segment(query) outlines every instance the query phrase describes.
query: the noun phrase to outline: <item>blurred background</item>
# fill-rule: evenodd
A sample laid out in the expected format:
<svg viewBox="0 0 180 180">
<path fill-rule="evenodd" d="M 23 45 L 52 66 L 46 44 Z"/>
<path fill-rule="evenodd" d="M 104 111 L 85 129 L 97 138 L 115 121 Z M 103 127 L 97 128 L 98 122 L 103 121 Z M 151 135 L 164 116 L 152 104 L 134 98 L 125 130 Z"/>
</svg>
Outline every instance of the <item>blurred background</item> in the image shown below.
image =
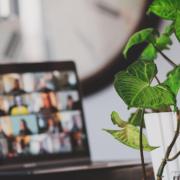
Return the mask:
<svg viewBox="0 0 180 180">
<path fill-rule="evenodd" d="M 74 60 L 76 63 L 84 95 L 83 101 L 91 151 L 92 160 L 112 160 L 139 159 L 139 152 L 128 148 L 118 143 L 110 136 L 101 130 L 104 128 L 114 128 L 110 120 L 110 115 L 113 109 L 118 111 L 123 119 L 127 119 L 133 110 L 128 111 L 124 103 L 117 95 L 112 85 L 114 73 L 124 68 L 138 56 L 138 51 L 134 52 L 129 60 L 125 60 L 122 56 L 122 50 L 130 35 L 134 32 L 145 27 L 153 26 L 158 27 L 161 31 L 168 22 L 159 22 L 157 18 L 151 17 L 145 15 L 147 5 L 151 2 L 148 0 L 62 0 L 31 0 L 27 1 L 21 0 L 0 0 L 0 63 L 11 63 L 45 61 L 51 61 Z M 163 62 L 162 57 L 158 57 L 157 65 L 161 68 L 158 75 L 162 81 L 165 77 L 166 71 L 171 69 L 171 66 Z M 167 53 L 175 62 L 179 62 L 178 58 L 180 54 L 178 42 L 174 40 L 172 51 Z M 149 154 L 146 154 L 146 159 L 150 158 Z"/>
</svg>

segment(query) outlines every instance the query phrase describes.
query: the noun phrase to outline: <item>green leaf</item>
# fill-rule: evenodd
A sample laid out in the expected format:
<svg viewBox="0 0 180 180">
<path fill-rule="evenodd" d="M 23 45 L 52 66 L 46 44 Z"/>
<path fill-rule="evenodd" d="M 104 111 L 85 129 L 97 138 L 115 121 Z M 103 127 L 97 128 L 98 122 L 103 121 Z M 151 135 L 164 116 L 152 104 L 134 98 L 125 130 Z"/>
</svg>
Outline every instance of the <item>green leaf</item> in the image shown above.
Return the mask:
<svg viewBox="0 0 180 180">
<path fill-rule="evenodd" d="M 131 48 L 135 45 L 145 42 L 148 42 L 153 41 L 153 35 L 154 29 L 152 28 L 148 28 L 146 29 L 145 29 L 135 33 L 136 34 L 132 35 L 127 44 L 123 52 L 124 56 L 127 57 L 127 54 L 130 48 Z"/>
<path fill-rule="evenodd" d="M 177 95 L 179 91 L 180 87 L 180 66 L 177 67 L 172 71 L 168 73 L 168 77 L 166 81 L 165 80 L 164 85 L 167 85 L 174 94 Z"/>
<path fill-rule="evenodd" d="M 157 52 L 153 45 L 151 44 L 149 44 L 142 53 L 139 58 L 139 60 L 148 61 L 152 61 L 157 58 Z"/>
<path fill-rule="evenodd" d="M 114 86 L 118 94 L 128 106 L 129 108 L 133 107 L 142 108 L 146 108 L 157 109 L 169 106 L 169 105 L 173 105 L 176 103 L 174 95 L 169 89 L 169 88 L 163 85 L 157 85 L 153 87 L 151 85 L 151 81 L 155 75 L 156 75 L 157 71 L 155 64 L 152 62 L 137 61 L 136 63 L 128 67 L 127 71 L 123 71 L 119 73 L 115 76 Z"/>
<path fill-rule="evenodd" d="M 148 61 L 152 61 L 156 59 L 157 57 L 157 51 L 155 47 L 153 46 L 156 45 L 156 47 L 160 50 L 169 49 L 168 45 L 172 45 L 172 42 L 170 38 L 171 35 L 174 31 L 174 23 L 171 24 L 165 28 L 165 32 L 161 35 L 155 39 L 155 41 L 154 45 L 151 43 L 147 46 L 141 54 L 139 58 L 139 60 Z"/>
<path fill-rule="evenodd" d="M 113 111 L 111 114 L 111 119 L 114 125 L 117 125 L 122 128 L 126 126 L 127 124 L 127 122 L 123 120 L 122 120 L 117 112 Z"/>
<path fill-rule="evenodd" d="M 157 48 L 161 50 L 168 49 L 168 45 L 172 45 L 172 42 L 168 34 L 165 33 L 163 34 L 158 38 L 157 37 L 156 44 L 156 46 L 159 47 Z"/>
<path fill-rule="evenodd" d="M 126 127 L 121 130 L 104 130 L 109 133 L 116 139 L 120 142 L 127 146 L 128 146 L 135 149 L 140 149 L 140 143 L 139 138 L 140 132 L 138 128 L 132 125 L 127 125 Z M 147 139 L 145 135 L 143 133 L 143 150 L 146 151 L 150 152 L 151 151 L 157 148 L 158 147 L 153 147 L 149 145 Z"/>
<path fill-rule="evenodd" d="M 154 0 L 150 7 L 149 8 L 148 13 L 152 12 L 153 13 L 158 16 L 164 19 L 171 20 L 175 20 L 176 18 L 177 10 L 180 9 L 180 4 L 179 0 Z"/>
<path fill-rule="evenodd" d="M 142 109 L 138 109 L 134 114 L 133 112 L 128 120 L 128 123 L 133 125 L 136 126 L 140 126 L 142 120 L 144 113 L 143 115 L 143 110 Z M 145 125 L 144 126 L 145 128 Z"/>
<path fill-rule="evenodd" d="M 175 32 L 174 31 L 175 26 L 174 28 L 175 24 L 174 22 L 170 24 L 170 25 L 165 28 L 165 32 L 164 33 L 170 36 L 171 35 Z"/>
<path fill-rule="evenodd" d="M 180 11 L 178 11 L 175 23 L 175 33 L 178 40 L 180 41 Z"/>
<path fill-rule="evenodd" d="M 138 61 L 135 62 L 131 65 L 128 67 L 126 72 L 130 75 L 132 75 L 145 82 L 150 83 L 154 77 L 157 73 L 157 69 L 156 65 L 152 62 Z"/>
</svg>

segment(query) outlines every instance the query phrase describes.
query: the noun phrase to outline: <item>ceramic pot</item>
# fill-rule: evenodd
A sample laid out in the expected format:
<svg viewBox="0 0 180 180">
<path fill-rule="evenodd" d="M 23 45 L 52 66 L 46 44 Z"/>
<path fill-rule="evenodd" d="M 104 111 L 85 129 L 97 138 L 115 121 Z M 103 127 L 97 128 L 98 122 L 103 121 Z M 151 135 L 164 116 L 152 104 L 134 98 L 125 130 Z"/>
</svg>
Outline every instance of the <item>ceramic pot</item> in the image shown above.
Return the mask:
<svg viewBox="0 0 180 180">
<path fill-rule="evenodd" d="M 177 117 L 176 113 L 170 112 L 163 112 L 161 113 L 148 113 L 144 115 L 145 122 L 149 144 L 152 146 L 155 146 L 160 147 L 151 152 L 151 155 L 154 173 L 156 177 L 156 175 L 161 162 L 164 157 L 166 150 L 168 146 L 172 140 L 177 126 Z M 165 168 L 164 171 L 163 176 L 163 180 L 169 180 L 174 179 L 175 174 L 180 174 L 180 157 L 175 160 L 168 163 Z M 171 157 L 177 153 L 180 149 L 180 138 L 178 138 L 176 143 L 173 149 L 172 150 L 170 157 Z"/>
</svg>

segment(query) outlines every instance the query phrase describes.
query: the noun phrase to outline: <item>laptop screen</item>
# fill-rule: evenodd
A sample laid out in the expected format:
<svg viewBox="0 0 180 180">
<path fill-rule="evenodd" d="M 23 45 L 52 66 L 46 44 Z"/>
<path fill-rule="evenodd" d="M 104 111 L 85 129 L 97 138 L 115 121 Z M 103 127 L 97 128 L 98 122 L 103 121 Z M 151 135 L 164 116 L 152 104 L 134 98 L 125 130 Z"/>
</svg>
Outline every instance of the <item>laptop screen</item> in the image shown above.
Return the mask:
<svg viewBox="0 0 180 180">
<path fill-rule="evenodd" d="M 89 153 L 87 142 L 86 132 L 84 122 L 78 81 L 74 65 L 72 62 L 66 63 L 47 63 L 8 65 L 2 65 L 3 72 L 0 76 L 0 158 L 2 162 L 12 162 L 19 159 L 27 161 L 32 160 L 48 159 L 60 157 L 74 157 L 77 155 L 85 155 Z"/>
</svg>

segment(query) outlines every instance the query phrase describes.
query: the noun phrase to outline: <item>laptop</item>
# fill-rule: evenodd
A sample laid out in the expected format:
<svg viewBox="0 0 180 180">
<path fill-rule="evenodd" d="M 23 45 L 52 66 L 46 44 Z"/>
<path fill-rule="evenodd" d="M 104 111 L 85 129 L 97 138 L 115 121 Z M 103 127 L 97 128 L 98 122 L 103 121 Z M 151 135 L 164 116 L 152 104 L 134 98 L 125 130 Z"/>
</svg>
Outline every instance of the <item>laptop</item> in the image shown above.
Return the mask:
<svg viewBox="0 0 180 180">
<path fill-rule="evenodd" d="M 72 61 L 68 61 L 64 62 L 55 62 L 8 64 L 0 65 L 0 174 L 8 174 L 12 173 L 27 174 L 35 173 L 35 174 L 59 171 L 65 171 L 75 166 L 79 166 L 79 168 L 88 168 L 91 163 L 90 156 L 87 133 L 81 99 L 81 95 L 80 86 L 75 65 Z M 105 164 L 101 163 L 100 167 L 104 167 Z M 96 165 L 90 168 L 97 168 L 97 163 Z M 133 162 L 128 162 L 128 164 L 133 164 Z"/>
<path fill-rule="evenodd" d="M 79 82 L 74 62 L 70 62 L 31 63 L 0 65 L 0 169 L 33 167 L 41 165 L 52 164 L 71 164 L 77 162 L 86 163 L 90 163 L 90 157 L 87 134 L 86 129 L 81 101 L 81 96 Z"/>
</svg>

